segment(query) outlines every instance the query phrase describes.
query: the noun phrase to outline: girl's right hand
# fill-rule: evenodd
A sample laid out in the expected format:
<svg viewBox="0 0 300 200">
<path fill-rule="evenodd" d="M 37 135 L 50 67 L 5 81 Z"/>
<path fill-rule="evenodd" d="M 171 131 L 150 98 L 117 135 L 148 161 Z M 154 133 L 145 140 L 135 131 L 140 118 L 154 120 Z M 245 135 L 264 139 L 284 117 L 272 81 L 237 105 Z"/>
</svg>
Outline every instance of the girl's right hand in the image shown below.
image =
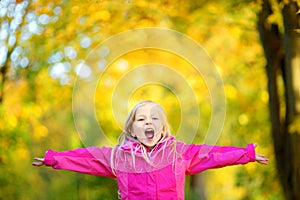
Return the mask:
<svg viewBox="0 0 300 200">
<path fill-rule="evenodd" d="M 41 166 L 45 165 L 44 160 L 44 158 L 40 158 L 36 157 L 34 158 L 35 162 L 32 162 L 32 165 L 35 166 Z"/>
</svg>

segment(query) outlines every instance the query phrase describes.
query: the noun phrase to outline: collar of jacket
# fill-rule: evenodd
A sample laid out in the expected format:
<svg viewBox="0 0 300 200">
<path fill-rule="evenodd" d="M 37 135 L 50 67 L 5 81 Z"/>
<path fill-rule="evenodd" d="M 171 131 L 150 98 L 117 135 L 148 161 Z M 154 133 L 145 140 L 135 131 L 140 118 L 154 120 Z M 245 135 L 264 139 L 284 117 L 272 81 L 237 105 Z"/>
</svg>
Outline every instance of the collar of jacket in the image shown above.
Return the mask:
<svg viewBox="0 0 300 200">
<path fill-rule="evenodd" d="M 139 142 L 137 141 L 131 140 L 127 140 L 124 144 L 120 146 L 121 149 L 126 152 L 132 152 L 140 154 L 142 153 L 142 148 L 145 148 L 145 146 Z M 146 147 L 147 153 L 151 154 L 158 151 L 164 147 L 165 145 L 167 146 L 175 140 L 175 137 L 171 136 L 167 138 L 162 138 L 151 150 L 147 148 Z"/>
</svg>

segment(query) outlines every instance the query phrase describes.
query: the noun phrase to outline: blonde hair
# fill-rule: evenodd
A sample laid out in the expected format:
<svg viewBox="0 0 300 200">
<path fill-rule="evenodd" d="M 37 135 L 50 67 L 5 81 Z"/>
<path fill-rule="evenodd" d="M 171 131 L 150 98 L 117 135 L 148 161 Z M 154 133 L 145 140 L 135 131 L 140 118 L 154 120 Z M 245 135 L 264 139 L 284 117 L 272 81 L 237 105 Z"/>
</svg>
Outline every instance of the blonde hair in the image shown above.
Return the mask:
<svg viewBox="0 0 300 200">
<path fill-rule="evenodd" d="M 159 114 L 163 123 L 162 132 L 162 137 L 158 143 L 160 142 L 164 142 L 170 139 L 171 138 L 171 134 L 169 126 L 167 119 L 166 113 L 162 106 L 150 100 L 143 100 L 136 104 L 132 109 L 128 115 L 125 123 L 123 132 L 121 134 L 118 139 L 118 144 L 117 146 L 113 148 L 113 151 L 111 155 L 111 166 L 114 172 L 116 165 L 115 167 L 115 162 L 118 157 L 120 156 L 121 151 L 120 147 L 123 145 L 127 144 L 131 141 L 135 142 L 139 144 L 137 147 L 129 146 L 131 150 L 132 165 L 135 166 L 135 152 L 139 149 L 141 150 L 143 158 L 145 159 L 147 163 L 152 165 L 148 156 L 146 147 L 136 138 L 131 135 L 131 132 L 132 126 L 135 120 L 137 110 L 141 107 L 147 104 L 154 104 L 158 109 Z M 166 145 L 166 143 L 164 147 L 163 148 L 163 152 Z M 175 141 L 173 144 L 175 145 Z"/>
</svg>

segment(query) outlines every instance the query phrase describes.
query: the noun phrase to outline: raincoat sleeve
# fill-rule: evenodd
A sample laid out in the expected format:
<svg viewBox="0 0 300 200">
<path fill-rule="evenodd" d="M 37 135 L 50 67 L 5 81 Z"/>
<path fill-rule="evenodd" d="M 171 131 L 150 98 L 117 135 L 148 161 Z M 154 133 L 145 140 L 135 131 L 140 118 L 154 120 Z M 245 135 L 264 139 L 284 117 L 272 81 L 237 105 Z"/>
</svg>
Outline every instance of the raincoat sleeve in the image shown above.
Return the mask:
<svg viewBox="0 0 300 200">
<path fill-rule="evenodd" d="M 247 148 L 243 148 L 228 146 L 220 146 L 198 145 L 191 145 L 185 153 L 185 156 L 188 161 L 186 172 L 188 174 L 194 174 L 199 173 L 207 169 L 220 168 L 227 166 L 242 164 L 245 164 L 249 162 L 254 162 L 256 159 L 255 152 L 255 148 L 253 144 L 248 144 Z"/>
<path fill-rule="evenodd" d="M 110 160 L 112 148 L 102 147 L 103 148 L 91 147 L 88 148 L 82 148 L 60 152 L 57 152 L 52 150 L 48 150 L 45 155 L 44 160 L 45 165 L 57 169 L 68 170 L 88 174 L 98 176 L 103 176 L 107 177 L 116 178 L 110 166 Z"/>
</svg>

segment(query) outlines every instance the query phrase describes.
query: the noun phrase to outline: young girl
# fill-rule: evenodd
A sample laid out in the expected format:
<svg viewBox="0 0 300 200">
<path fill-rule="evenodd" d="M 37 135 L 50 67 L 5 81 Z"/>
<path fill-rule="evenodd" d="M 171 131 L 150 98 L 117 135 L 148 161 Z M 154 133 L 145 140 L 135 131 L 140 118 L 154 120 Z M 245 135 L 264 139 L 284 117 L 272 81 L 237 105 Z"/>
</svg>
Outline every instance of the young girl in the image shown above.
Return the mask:
<svg viewBox="0 0 300 200">
<path fill-rule="evenodd" d="M 61 152 L 57 152 L 50 150 L 47 151 L 44 158 L 34 158 L 33 166 L 40 166 L 44 165 L 59 169 L 69 170 L 94 175 L 116 178 L 118 185 L 121 199 L 184 199 L 184 186 L 185 176 L 191 174 L 196 174 L 208 169 L 224 167 L 231 165 L 243 164 L 256 161 L 262 164 L 268 164 L 268 159 L 261 155 L 255 153 L 255 145 L 250 144 L 245 148 L 187 144 L 177 141 L 171 134 L 168 125 L 165 112 L 161 106 L 151 101 L 142 101 L 134 107 L 127 118 L 124 131 L 119 138 L 119 144 L 113 148 L 101 147 L 102 148 L 94 147 L 83 148 Z"/>
</svg>

